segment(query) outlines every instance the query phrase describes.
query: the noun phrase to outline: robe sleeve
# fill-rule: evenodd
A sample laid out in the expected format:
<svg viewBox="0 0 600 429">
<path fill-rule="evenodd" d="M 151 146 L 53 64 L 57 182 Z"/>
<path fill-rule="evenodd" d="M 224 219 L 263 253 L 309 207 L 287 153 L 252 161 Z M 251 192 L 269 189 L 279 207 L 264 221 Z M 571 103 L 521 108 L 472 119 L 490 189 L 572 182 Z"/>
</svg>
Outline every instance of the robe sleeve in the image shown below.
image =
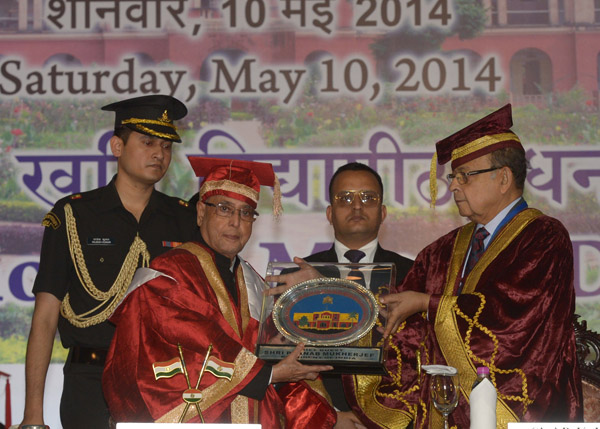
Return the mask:
<svg viewBox="0 0 600 429">
<path fill-rule="evenodd" d="M 317 423 L 319 428 L 326 429 L 332 428 L 336 422 L 336 412 L 329 403 L 326 397 L 313 390 L 309 384 L 304 381 L 294 383 L 283 383 L 278 390 L 279 395 L 285 405 L 285 412 L 286 428 L 295 429 L 300 429 L 312 427 Z"/>
</svg>

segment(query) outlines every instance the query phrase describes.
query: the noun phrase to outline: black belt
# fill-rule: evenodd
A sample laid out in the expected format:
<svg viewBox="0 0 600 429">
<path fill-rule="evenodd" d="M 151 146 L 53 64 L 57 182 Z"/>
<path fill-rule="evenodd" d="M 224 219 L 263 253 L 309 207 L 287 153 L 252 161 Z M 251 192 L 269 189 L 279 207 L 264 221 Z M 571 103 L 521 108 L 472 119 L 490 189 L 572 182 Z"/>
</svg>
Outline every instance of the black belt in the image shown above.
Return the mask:
<svg viewBox="0 0 600 429">
<path fill-rule="evenodd" d="M 104 349 L 91 348 L 85 347 L 75 346 L 70 349 L 71 355 L 71 363 L 87 364 L 92 365 L 104 366 L 105 361 L 108 350 Z"/>
</svg>

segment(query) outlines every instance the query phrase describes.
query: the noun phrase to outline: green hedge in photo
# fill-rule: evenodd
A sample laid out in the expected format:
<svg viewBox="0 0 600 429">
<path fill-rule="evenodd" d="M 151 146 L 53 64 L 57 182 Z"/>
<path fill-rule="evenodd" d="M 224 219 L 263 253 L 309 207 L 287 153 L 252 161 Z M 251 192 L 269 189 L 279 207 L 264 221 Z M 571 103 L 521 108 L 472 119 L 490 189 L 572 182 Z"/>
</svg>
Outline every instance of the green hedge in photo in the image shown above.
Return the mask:
<svg viewBox="0 0 600 429">
<path fill-rule="evenodd" d="M 31 324 L 31 319 L 33 312 L 33 306 L 24 306 L 11 303 L 0 305 L 0 364 L 6 364 L 25 363 L 27 341 Z M 57 334 L 54 343 L 51 360 L 54 364 L 64 362 L 69 351 L 63 347 Z"/>
<path fill-rule="evenodd" d="M 8 338 L 0 338 L 0 364 L 24 364 L 25 362 L 27 343 L 27 337 L 17 336 L 16 335 Z M 68 354 L 68 349 L 63 348 L 59 339 L 55 339 L 51 357 L 51 363 L 64 363 Z"/>
<path fill-rule="evenodd" d="M 23 201 L 0 201 L 0 218 L 2 221 L 25 222 L 30 223 L 41 224 L 44 217 L 47 212 L 48 211 L 37 204 L 33 202 Z"/>
</svg>

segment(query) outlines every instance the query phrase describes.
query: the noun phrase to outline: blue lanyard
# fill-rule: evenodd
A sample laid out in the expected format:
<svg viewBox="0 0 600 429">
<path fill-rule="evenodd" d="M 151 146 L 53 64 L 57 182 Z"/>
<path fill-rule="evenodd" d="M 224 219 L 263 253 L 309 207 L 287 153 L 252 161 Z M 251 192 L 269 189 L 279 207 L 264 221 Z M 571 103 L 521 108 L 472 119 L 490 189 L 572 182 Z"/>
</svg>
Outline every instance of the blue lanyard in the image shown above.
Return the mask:
<svg viewBox="0 0 600 429">
<path fill-rule="evenodd" d="M 500 223 L 495 230 L 490 240 L 486 249 L 495 237 L 498 231 L 499 231 L 511 220 L 519 213 L 524 210 L 529 206 L 522 197 L 519 202 L 514 206 Z M 464 277 L 463 277 L 466 264 L 466 259 L 461 272 L 461 279 L 458 286 L 457 295 L 461 294 L 464 283 Z M 475 234 L 473 232 L 473 237 L 471 238 L 471 242 L 470 246 L 472 246 Z"/>
<path fill-rule="evenodd" d="M 519 202 L 514 206 L 500 223 L 495 230 L 488 244 L 487 248 L 494 239 L 498 232 L 520 212 L 528 208 L 527 203 L 522 197 Z"/>
</svg>

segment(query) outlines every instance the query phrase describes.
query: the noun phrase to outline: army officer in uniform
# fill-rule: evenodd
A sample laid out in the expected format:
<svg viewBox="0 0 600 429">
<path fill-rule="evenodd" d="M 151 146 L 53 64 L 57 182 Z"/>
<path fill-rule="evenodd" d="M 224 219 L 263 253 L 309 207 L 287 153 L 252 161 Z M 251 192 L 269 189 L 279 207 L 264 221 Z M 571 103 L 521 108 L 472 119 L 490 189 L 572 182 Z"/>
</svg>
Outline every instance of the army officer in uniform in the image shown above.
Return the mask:
<svg viewBox="0 0 600 429">
<path fill-rule="evenodd" d="M 154 185 L 165 175 L 171 160 L 173 142 L 182 142 L 173 121 L 185 116 L 188 110 L 180 101 L 170 96 L 151 95 L 126 100 L 108 105 L 101 109 L 116 113 L 114 136 L 110 140 L 111 151 L 117 159 L 117 173 L 108 185 L 91 191 L 73 195 L 59 200 L 43 220 L 44 232 L 39 269 L 34 285 L 35 305 L 27 348 L 26 367 L 26 402 L 22 426 L 44 424 L 43 405 L 45 381 L 57 327 L 63 346 L 70 350 L 64 369 L 64 382 L 60 410 L 63 428 L 108 428 L 109 414 L 102 392 L 101 379 L 105 357 L 115 328 L 106 320 L 123 297 L 136 269 L 148 265 L 150 259 L 192 238 L 197 232 L 194 210 L 184 201 L 166 195 L 154 189 Z"/>
</svg>

